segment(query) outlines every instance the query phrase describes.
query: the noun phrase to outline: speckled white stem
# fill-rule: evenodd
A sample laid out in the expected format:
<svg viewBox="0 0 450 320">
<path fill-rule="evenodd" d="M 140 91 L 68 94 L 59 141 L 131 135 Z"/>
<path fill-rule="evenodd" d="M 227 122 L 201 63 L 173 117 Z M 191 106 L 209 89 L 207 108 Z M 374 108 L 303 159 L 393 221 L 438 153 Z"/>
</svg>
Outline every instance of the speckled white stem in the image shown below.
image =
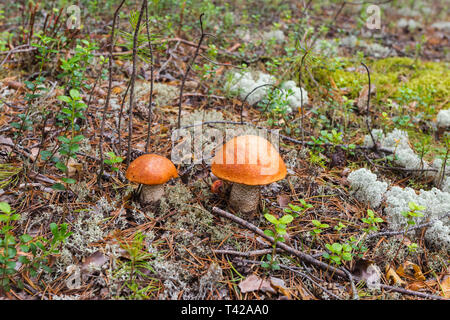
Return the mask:
<svg viewBox="0 0 450 320">
<path fill-rule="evenodd" d="M 232 186 L 230 197 L 230 205 L 236 210 L 241 212 L 245 214 L 253 213 L 257 211 L 258 209 L 260 197 L 260 186 L 252 186 L 234 183 Z"/>
<path fill-rule="evenodd" d="M 158 185 L 143 185 L 142 188 L 140 195 L 140 202 L 143 204 L 148 204 L 153 203 L 159 200 L 164 194 L 164 184 L 160 184 Z"/>
</svg>

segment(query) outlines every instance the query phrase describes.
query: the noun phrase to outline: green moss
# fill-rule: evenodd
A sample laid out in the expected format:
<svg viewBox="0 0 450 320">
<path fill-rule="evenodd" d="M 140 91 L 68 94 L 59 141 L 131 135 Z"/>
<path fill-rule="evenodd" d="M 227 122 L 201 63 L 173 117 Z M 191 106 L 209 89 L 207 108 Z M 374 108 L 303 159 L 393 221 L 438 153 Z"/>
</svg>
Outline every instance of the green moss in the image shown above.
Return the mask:
<svg viewBox="0 0 450 320">
<path fill-rule="evenodd" d="M 450 86 L 450 73 L 448 72 L 449 64 L 445 62 L 430 62 L 416 61 L 410 58 L 400 57 L 392 57 L 383 59 L 375 60 L 365 63 L 370 67 L 372 83 L 376 86 L 377 92 L 375 101 L 379 103 L 385 102 L 388 97 L 400 103 L 407 104 L 413 101 L 417 101 L 419 103 L 418 107 L 424 107 L 424 111 L 438 112 L 434 108 L 430 109 L 430 106 L 439 106 L 449 100 L 450 94 L 448 89 Z M 366 72 L 360 72 L 353 69 L 355 66 L 354 62 L 347 59 L 342 59 L 340 68 L 335 66 L 329 67 L 322 61 L 319 66 L 313 67 L 314 76 L 319 83 L 325 86 L 330 86 L 331 78 L 336 84 L 338 88 L 347 88 L 348 92 L 347 96 L 352 99 L 357 98 L 361 89 L 368 81 Z"/>
</svg>

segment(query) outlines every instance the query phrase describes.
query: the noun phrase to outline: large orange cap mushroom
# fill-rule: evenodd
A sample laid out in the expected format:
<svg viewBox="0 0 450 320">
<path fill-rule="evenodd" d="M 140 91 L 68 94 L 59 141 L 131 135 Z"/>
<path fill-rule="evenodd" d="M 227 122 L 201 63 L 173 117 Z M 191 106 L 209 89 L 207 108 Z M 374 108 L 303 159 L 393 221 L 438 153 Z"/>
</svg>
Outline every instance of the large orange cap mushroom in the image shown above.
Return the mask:
<svg viewBox="0 0 450 320">
<path fill-rule="evenodd" d="M 126 172 L 126 178 L 131 181 L 137 183 L 142 184 L 142 188 L 139 196 L 140 198 L 141 204 L 154 203 L 160 199 L 164 194 L 164 183 L 173 178 L 179 177 L 177 171 L 173 163 L 168 159 L 162 156 L 155 154 L 145 154 L 132 161 Z"/>
<path fill-rule="evenodd" d="M 145 154 L 132 161 L 126 172 L 126 178 L 131 181 L 136 183 L 148 185 L 154 185 L 163 184 L 172 178 L 178 177 L 177 171 L 173 163 L 168 159 L 160 155 L 154 154 Z"/>
<path fill-rule="evenodd" d="M 237 183 L 248 185 L 266 185 L 285 178 L 287 172 L 285 164 L 281 157 L 270 142 L 260 136 L 252 135 L 242 135 L 234 138 L 229 141 L 219 149 L 212 161 L 211 169 L 213 174 L 221 179 Z"/>
<path fill-rule="evenodd" d="M 234 138 L 229 141 L 218 150 L 212 161 L 211 169 L 213 174 L 221 179 L 233 182 L 230 195 L 229 203 L 235 209 L 245 213 L 256 212 L 258 208 L 260 195 L 260 186 L 272 183 L 285 178 L 287 172 L 285 164 L 281 157 L 270 142 L 263 138 L 255 135 L 242 135 Z"/>
</svg>

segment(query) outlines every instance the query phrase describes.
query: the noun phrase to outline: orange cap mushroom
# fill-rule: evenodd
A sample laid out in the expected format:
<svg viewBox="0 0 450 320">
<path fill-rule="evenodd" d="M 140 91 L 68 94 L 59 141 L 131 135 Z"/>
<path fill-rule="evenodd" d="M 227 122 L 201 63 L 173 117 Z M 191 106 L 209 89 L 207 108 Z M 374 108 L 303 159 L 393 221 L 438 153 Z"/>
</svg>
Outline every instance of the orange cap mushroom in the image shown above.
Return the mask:
<svg viewBox="0 0 450 320">
<path fill-rule="evenodd" d="M 285 164 L 281 157 L 270 142 L 260 136 L 252 135 L 241 135 L 230 140 L 219 149 L 212 161 L 211 169 L 213 174 L 221 179 L 229 181 L 234 183 L 230 195 L 230 203 L 234 208 L 243 212 L 252 212 L 257 210 L 259 199 L 259 186 L 269 184 L 285 178 L 287 172 Z"/>
<path fill-rule="evenodd" d="M 173 163 L 168 159 L 160 155 L 154 154 L 144 154 L 131 162 L 126 172 L 126 178 L 132 182 L 138 183 L 143 185 L 140 197 L 142 203 L 154 202 L 160 199 L 164 192 L 163 184 L 173 178 L 179 177 L 177 171 Z"/>
<path fill-rule="evenodd" d="M 284 162 L 271 143 L 262 137 L 254 135 L 245 135 L 235 137 L 229 141 L 219 149 L 212 161 L 211 169 L 213 174 L 221 179 L 247 185 L 266 185 L 282 179 L 286 176 L 287 170 Z"/>
</svg>

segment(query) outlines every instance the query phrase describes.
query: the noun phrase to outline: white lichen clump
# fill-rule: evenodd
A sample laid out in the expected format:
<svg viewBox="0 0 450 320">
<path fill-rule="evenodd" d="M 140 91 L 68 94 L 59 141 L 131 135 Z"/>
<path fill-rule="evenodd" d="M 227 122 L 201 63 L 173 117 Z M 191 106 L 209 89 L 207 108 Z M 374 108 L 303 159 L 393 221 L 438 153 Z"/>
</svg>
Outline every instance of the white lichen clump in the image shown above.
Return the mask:
<svg viewBox="0 0 450 320">
<path fill-rule="evenodd" d="M 436 119 L 437 127 L 440 128 L 450 128 L 450 109 L 445 109 L 447 110 L 440 110 L 438 114 Z"/>
<path fill-rule="evenodd" d="M 430 26 L 433 28 L 440 31 L 449 32 L 450 34 L 450 21 L 439 21 L 434 23 Z"/>
<path fill-rule="evenodd" d="M 338 55 L 338 50 L 339 40 L 337 39 L 331 40 L 323 39 L 319 39 L 313 49 L 313 51 L 318 54 L 329 57 L 334 57 Z"/>
<path fill-rule="evenodd" d="M 273 76 L 266 74 L 262 72 L 258 72 L 254 75 L 250 72 L 245 72 L 241 74 L 237 72 L 232 72 L 230 81 L 226 83 L 226 88 L 228 88 L 231 93 L 238 94 L 243 101 L 247 95 L 254 90 L 256 90 L 247 97 L 247 102 L 252 105 L 263 99 L 266 95 L 270 86 L 264 86 L 260 88 L 256 89 L 257 87 L 268 84 L 273 85 L 275 84 L 276 80 Z"/>
<path fill-rule="evenodd" d="M 368 55 L 372 56 L 376 58 L 384 58 L 388 56 L 395 56 L 397 55 L 395 51 L 387 47 L 385 47 L 377 43 L 371 43 L 358 39 L 356 36 L 352 35 L 351 36 L 345 37 L 340 40 L 340 45 L 345 47 L 356 48 L 356 47 L 360 48 Z"/>
<path fill-rule="evenodd" d="M 348 179 L 357 199 L 362 202 L 368 203 L 375 208 L 385 201 L 384 211 L 387 216 L 390 230 L 403 230 L 407 225 L 407 220 L 401 213 L 409 210 L 409 203 L 413 202 L 418 205 L 426 207 L 423 212 L 424 216 L 417 218 L 416 223 L 420 224 L 426 221 L 430 221 L 431 225 L 425 234 L 425 240 L 439 248 L 446 250 L 450 249 L 450 218 L 448 215 L 450 212 L 450 194 L 433 187 L 430 191 L 420 190 L 417 194 L 414 189 L 394 186 L 387 190 L 387 183 L 378 181 L 377 176 L 368 170 L 363 168 L 355 171 L 350 174 Z"/>
<path fill-rule="evenodd" d="M 348 177 L 348 180 L 350 183 L 351 188 L 354 192 L 355 196 L 358 200 L 363 202 L 368 203 L 374 208 L 378 207 L 382 201 L 382 196 L 384 192 L 386 192 L 388 185 L 386 182 L 377 181 L 377 176 L 369 171 L 371 170 L 363 168 L 357 170 L 350 173 Z"/>
<path fill-rule="evenodd" d="M 385 211 L 388 217 L 391 229 L 396 230 L 401 230 L 405 228 L 407 224 L 402 212 L 409 210 L 408 203 L 413 202 L 426 208 L 423 212 L 424 216 L 417 218 L 416 222 L 421 223 L 430 220 L 431 225 L 425 234 L 425 239 L 439 248 L 450 249 L 450 221 L 449 216 L 445 216 L 450 212 L 450 193 L 442 191 L 434 187 L 429 191 L 420 190 L 418 195 L 412 188 L 406 188 L 394 187 L 385 194 L 386 202 L 386 207 Z"/>
<path fill-rule="evenodd" d="M 422 24 L 419 22 L 413 19 L 409 19 L 401 18 L 397 23 L 397 27 L 401 28 L 405 28 L 409 30 L 409 31 L 413 31 L 419 28 L 422 28 Z"/>
<path fill-rule="evenodd" d="M 442 175 L 442 160 L 436 158 L 431 165 L 421 158 L 411 147 L 409 143 L 408 133 L 399 129 L 395 129 L 386 135 L 379 129 L 372 129 L 372 135 L 376 143 L 382 148 L 391 151 L 393 154 L 394 158 L 393 162 L 397 165 L 409 170 L 419 170 L 424 169 L 425 170 L 434 169 L 434 171 L 423 171 L 423 174 L 428 177 L 433 177 L 436 187 L 440 183 L 440 179 Z M 443 182 L 441 188 L 442 191 L 448 191 L 450 182 L 447 176 L 450 176 L 450 167 L 448 167 L 445 172 Z M 373 142 L 370 135 L 366 135 L 364 139 L 364 146 L 373 147 Z"/>
<path fill-rule="evenodd" d="M 282 30 L 272 30 L 274 31 L 269 31 L 264 33 L 263 36 L 263 40 L 267 41 L 272 40 L 274 40 L 278 42 L 282 42 L 285 40 L 285 36 Z"/>
<path fill-rule="evenodd" d="M 260 72 L 253 74 L 250 72 L 245 72 L 241 74 L 237 72 L 231 72 L 228 76 L 228 80 L 225 86 L 232 94 L 238 95 L 243 101 L 247 96 L 247 102 L 251 105 L 255 104 L 263 99 L 273 87 L 276 83 L 276 79 L 271 75 Z M 302 99 L 304 104 L 308 103 L 308 95 L 306 90 L 296 86 L 295 81 L 287 81 L 281 84 L 281 97 L 284 97 L 289 103 L 287 112 L 291 112 L 302 106 L 301 105 Z M 291 89 L 292 94 L 287 93 Z"/>
<path fill-rule="evenodd" d="M 168 105 L 175 99 L 179 96 L 179 87 L 162 83 L 153 83 L 153 92 L 154 96 L 153 101 L 156 106 L 164 106 Z M 142 103 L 145 106 L 147 106 L 150 92 L 151 88 L 151 83 L 147 81 L 137 81 L 135 87 L 135 100 Z"/>
</svg>

